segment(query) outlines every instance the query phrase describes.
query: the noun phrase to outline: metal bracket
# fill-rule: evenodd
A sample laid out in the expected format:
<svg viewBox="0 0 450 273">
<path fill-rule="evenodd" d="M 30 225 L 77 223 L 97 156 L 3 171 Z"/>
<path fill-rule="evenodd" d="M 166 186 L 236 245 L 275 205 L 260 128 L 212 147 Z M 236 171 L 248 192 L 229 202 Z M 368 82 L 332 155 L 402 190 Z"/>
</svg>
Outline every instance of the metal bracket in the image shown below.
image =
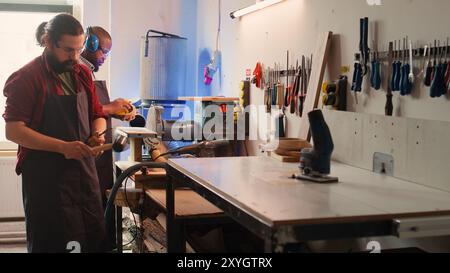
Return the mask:
<svg viewBox="0 0 450 273">
<path fill-rule="evenodd" d="M 383 174 L 385 174 L 389 176 L 393 176 L 394 174 L 394 159 L 392 155 L 388 154 L 378 153 L 374 153 L 373 162 L 373 172 Z"/>
</svg>

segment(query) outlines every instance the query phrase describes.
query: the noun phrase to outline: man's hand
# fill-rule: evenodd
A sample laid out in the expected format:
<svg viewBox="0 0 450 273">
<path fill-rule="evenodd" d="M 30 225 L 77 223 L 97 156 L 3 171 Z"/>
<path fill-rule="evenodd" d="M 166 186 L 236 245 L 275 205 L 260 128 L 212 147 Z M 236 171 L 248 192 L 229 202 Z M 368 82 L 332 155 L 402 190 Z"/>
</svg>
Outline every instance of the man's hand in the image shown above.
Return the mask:
<svg viewBox="0 0 450 273">
<path fill-rule="evenodd" d="M 99 132 L 95 132 L 88 140 L 87 143 L 90 147 L 94 147 L 99 146 L 104 144 L 105 142 L 104 134 L 101 135 L 101 137 Z"/>
<path fill-rule="evenodd" d="M 83 160 L 85 158 L 92 157 L 96 156 L 96 155 L 89 146 L 79 141 L 76 141 L 72 142 L 67 142 L 62 146 L 62 150 L 61 152 L 65 157 L 67 159 Z"/>
<path fill-rule="evenodd" d="M 132 104 L 129 101 L 122 98 L 119 98 L 108 104 L 103 106 L 104 113 L 115 118 L 124 119 L 128 114 L 133 112 L 134 108 Z"/>
<path fill-rule="evenodd" d="M 123 116 L 121 116 L 118 118 L 124 121 L 130 121 L 135 119 L 137 112 L 136 108 L 133 105 L 132 107 L 132 111 L 131 111 Z"/>
<path fill-rule="evenodd" d="M 103 132 L 101 136 L 100 133 L 96 132 L 88 139 L 88 141 L 87 142 L 89 146 L 93 148 L 93 147 L 102 146 L 105 142 L 104 134 Z M 100 152 L 94 152 L 94 156 L 97 157 L 98 157 L 103 154 L 103 151 L 98 151 Z"/>
</svg>

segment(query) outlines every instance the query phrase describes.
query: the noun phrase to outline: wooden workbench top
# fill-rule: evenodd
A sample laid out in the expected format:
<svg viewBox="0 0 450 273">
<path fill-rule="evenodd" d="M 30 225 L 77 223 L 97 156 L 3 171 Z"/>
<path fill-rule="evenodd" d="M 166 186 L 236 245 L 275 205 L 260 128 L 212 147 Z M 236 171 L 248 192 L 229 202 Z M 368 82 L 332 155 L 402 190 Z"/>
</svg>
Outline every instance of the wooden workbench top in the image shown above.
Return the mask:
<svg viewBox="0 0 450 273">
<path fill-rule="evenodd" d="M 274 226 L 286 224 L 319 224 L 323 223 L 380 220 L 407 217 L 450 215 L 450 193 L 364 170 L 332 161 L 332 171 L 331 175 L 339 177 L 340 182 L 335 184 L 318 184 L 288 178 L 294 173 L 298 173 L 298 163 L 283 163 L 267 157 L 223 158 L 170 159 L 168 164 L 205 187 L 261 221 L 269 226 Z"/>
</svg>

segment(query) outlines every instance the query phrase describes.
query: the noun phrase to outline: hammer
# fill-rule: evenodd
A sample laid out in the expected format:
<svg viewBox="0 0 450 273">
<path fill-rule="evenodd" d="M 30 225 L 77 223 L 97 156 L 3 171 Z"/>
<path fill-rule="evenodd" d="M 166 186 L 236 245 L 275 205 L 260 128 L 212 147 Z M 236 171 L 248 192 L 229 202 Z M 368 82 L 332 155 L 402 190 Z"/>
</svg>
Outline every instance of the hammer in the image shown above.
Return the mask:
<svg viewBox="0 0 450 273">
<path fill-rule="evenodd" d="M 114 140 L 114 142 L 109 144 L 105 144 L 100 146 L 93 147 L 92 149 L 95 153 L 107 151 L 112 149 L 114 152 L 118 152 L 119 153 L 125 151 L 128 146 L 127 141 L 128 143 L 128 137 L 120 134 L 118 134 Z"/>
</svg>

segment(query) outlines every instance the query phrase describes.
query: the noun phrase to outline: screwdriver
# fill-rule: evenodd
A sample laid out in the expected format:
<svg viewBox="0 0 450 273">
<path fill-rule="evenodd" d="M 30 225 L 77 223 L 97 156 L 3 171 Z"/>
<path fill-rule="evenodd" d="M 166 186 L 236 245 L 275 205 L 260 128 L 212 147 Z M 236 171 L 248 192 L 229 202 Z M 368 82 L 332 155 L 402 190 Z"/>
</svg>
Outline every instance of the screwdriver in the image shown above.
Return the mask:
<svg viewBox="0 0 450 273">
<path fill-rule="evenodd" d="M 359 55 L 354 65 L 354 69 L 352 85 L 351 90 L 355 91 L 356 92 L 361 92 L 362 90 L 363 71 L 362 66 L 359 59 Z"/>
<path fill-rule="evenodd" d="M 444 96 L 447 92 L 447 88 L 450 76 L 450 66 L 448 62 L 448 54 L 449 38 L 447 38 L 446 46 L 444 50 L 445 54 L 445 55 L 443 63 L 444 83 L 443 94 Z"/>
<path fill-rule="evenodd" d="M 378 52 L 376 52 L 375 73 L 374 80 L 374 89 L 376 90 L 380 90 L 381 86 L 381 65 L 379 59 Z"/>
<path fill-rule="evenodd" d="M 406 71 L 406 51 L 405 53 L 406 45 L 405 38 L 403 38 L 403 64 L 401 68 L 400 77 L 400 94 L 403 96 L 407 95 L 406 94 L 406 88 L 407 74 L 405 73 Z M 409 71 L 408 72 L 409 74 Z"/>
<path fill-rule="evenodd" d="M 397 53 L 397 56 L 398 58 L 394 68 L 394 86 L 392 89 L 392 91 L 400 91 L 401 75 L 401 70 L 402 62 L 400 61 L 402 56 L 401 48 L 401 44 L 400 39 L 398 45 L 399 45 Z"/>
<path fill-rule="evenodd" d="M 431 85 L 430 92 L 430 96 L 433 98 L 442 96 L 443 91 L 442 90 L 444 87 L 444 79 L 442 70 L 443 66 L 442 67 L 441 59 L 438 63 L 436 59 L 435 63 L 436 62 L 433 78 Z M 440 41 L 438 42 L 439 52 L 440 58 L 442 53 L 440 47 Z M 435 57 L 436 58 L 436 54 Z"/>
<path fill-rule="evenodd" d="M 408 37 L 407 36 L 404 40 L 405 59 L 404 57 L 405 62 L 403 67 L 402 76 L 402 80 L 401 95 L 405 96 L 411 94 L 412 87 L 412 83 L 410 79 L 411 64 L 409 63 L 408 58 L 412 59 L 412 56 L 409 56 L 407 48 L 408 41 Z"/>
<path fill-rule="evenodd" d="M 428 54 L 429 59 L 428 57 L 427 67 L 425 69 L 424 84 L 425 86 L 430 87 L 431 83 L 431 76 L 433 68 L 432 65 L 431 58 L 431 54 L 432 46 L 430 42 Z"/>
<path fill-rule="evenodd" d="M 395 91 L 395 86 L 396 74 L 396 66 L 398 54 L 396 50 L 397 48 L 397 42 L 395 39 L 394 43 L 394 47 L 395 51 L 394 55 L 394 59 L 391 65 L 392 65 L 392 72 L 390 86 L 391 90 Z"/>
<path fill-rule="evenodd" d="M 447 38 L 446 56 L 446 60 L 444 61 L 447 63 L 447 67 L 445 75 L 445 82 L 446 92 L 448 93 L 450 90 L 450 61 L 448 59 L 448 55 L 447 55 L 449 48 L 449 38 Z"/>
</svg>

